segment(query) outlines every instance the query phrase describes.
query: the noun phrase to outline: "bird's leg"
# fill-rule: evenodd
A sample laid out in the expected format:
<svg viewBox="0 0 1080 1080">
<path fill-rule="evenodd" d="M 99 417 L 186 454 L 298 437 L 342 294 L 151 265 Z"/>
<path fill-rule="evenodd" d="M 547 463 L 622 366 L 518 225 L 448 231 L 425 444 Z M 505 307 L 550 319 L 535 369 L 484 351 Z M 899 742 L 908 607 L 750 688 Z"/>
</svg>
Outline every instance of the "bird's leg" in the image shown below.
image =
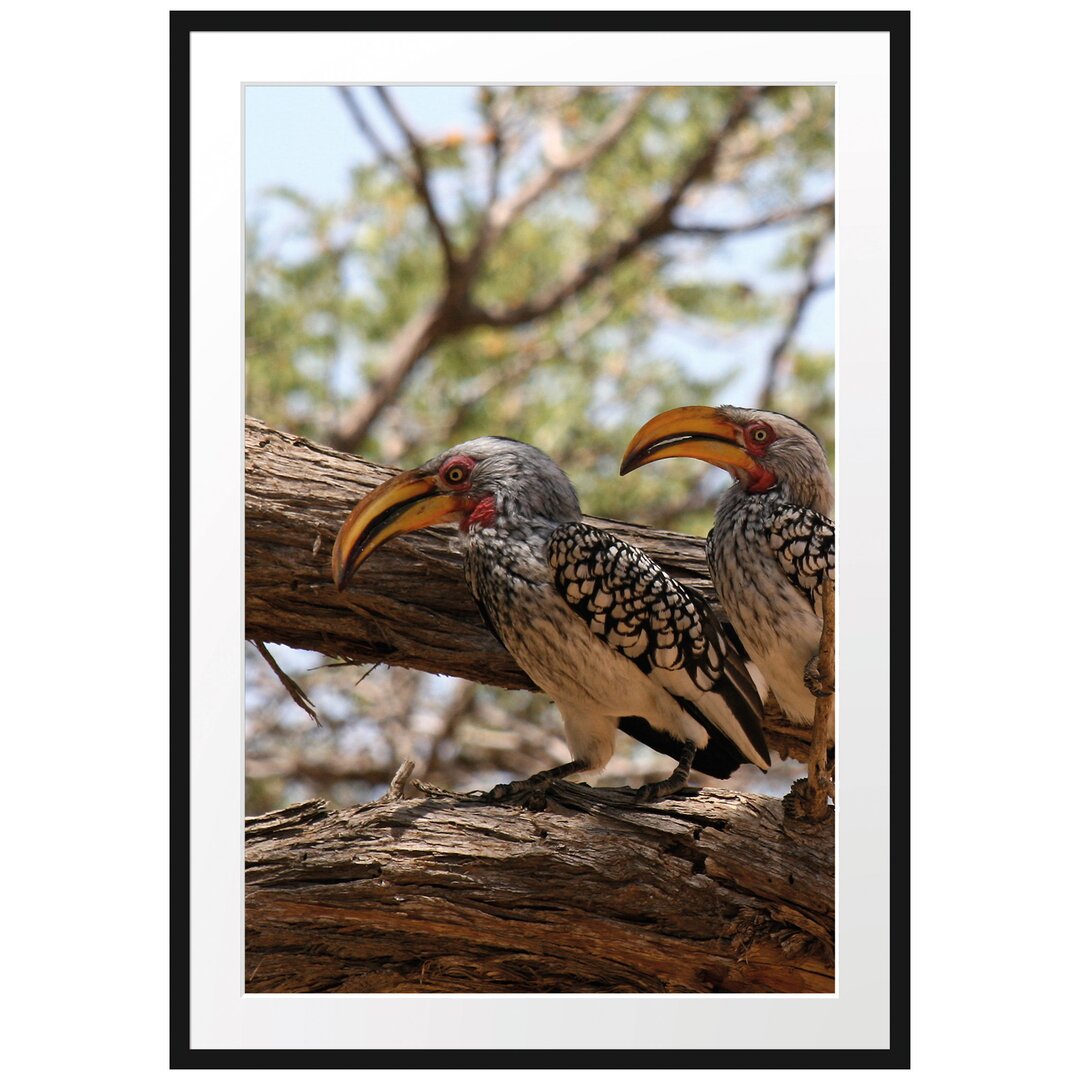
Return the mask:
<svg viewBox="0 0 1080 1080">
<path fill-rule="evenodd" d="M 831 679 L 826 683 L 820 675 L 818 666 L 819 654 L 815 653 L 806 664 L 803 677 L 804 685 L 815 697 L 830 697 L 834 692 L 835 688 Z"/>
<path fill-rule="evenodd" d="M 654 783 L 645 785 L 629 793 L 635 802 L 641 803 L 658 801 L 682 790 L 685 786 L 692 765 L 696 750 L 695 744 L 690 740 L 686 740 L 683 744 L 677 767 L 667 779 Z"/>
<path fill-rule="evenodd" d="M 484 795 L 484 800 L 491 802 L 502 802 L 524 793 L 546 788 L 553 781 L 577 772 L 584 771 L 588 767 L 586 763 L 575 759 L 563 765 L 539 772 L 528 778 L 504 784 L 497 785 Z"/>
</svg>

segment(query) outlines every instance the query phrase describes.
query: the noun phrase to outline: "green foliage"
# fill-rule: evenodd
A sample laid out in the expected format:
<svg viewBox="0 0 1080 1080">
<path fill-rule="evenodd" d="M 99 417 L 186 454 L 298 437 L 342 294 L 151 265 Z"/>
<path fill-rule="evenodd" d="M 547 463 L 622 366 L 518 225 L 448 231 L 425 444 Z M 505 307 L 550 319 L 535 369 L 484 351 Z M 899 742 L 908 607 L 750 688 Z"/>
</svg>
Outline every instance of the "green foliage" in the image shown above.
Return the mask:
<svg viewBox="0 0 1080 1080">
<path fill-rule="evenodd" d="M 670 476 L 632 485 L 637 504 L 627 505 L 629 485 L 616 479 L 619 445 L 652 410 L 689 402 L 716 400 L 737 369 L 718 344 L 716 365 L 707 377 L 690 378 L 684 358 L 657 344 L 657 330 L 681 324 L 729 341 L 779 325 L 785 297 L 759 283 L 769 266 L 757 267 L 757 281 L 722 257 L 723 241 L 679 238 L 646 245 L 541 321 L 509 329 L 482 327 L 437 341 L 359 451 L 407 464 L 471 435 L 494 430 L 539 444 L 573 473 L 590 511 L 669 515 L 680 498 L 693 501 L 692 474 L 672 485 Z M 317 205 L 296 191 L 273 189 L 265 198 L 292 213 L 292 229 L 272 240 L 255 213 L 249 225 L 247 284 L 247 390 L 249 411 L 276 425 L 327 441 L 345 407 L 379 376 L 386 349 L 409 319 L 438 296 L 444 283 L 441 254 L 418 196 L 401 173 L 383 162 L 356 166 L 349 196 L 338 205 Z M 471 295 L 480 306 L 501 310 L 532 301 L 564 280 L 569 270 L 627 236 L 723 123 L 737 91 L 731 88 L 673 87 L 652 92 L 620 139 L 585 170 L 567 174 L 510 226 L 483 259 Z M 634 91 L 627 88 L 480 88 L 475 99 L 478 123 L 430 140 L 425 149 L 430 181 L 452 240 L 463 254 L 476 239 L 486 204 L 492 118 L 499 117 L 506 151 L 500 191 L 511 191 L 543 166 L 544 140 L 557 128 L 560 151 L 568 155 L 589 144 Z M 724 224 L 802 200 L 804 181 L 826 175 L 831 166 L 832 94 L 831 88 L 771 88 L 731 153 L 728 182 L 698 185 L 680 214 Z M 798 266 L 813 235 L 813 221 L 795 224 L 771 261 L 777 271 Z M 822 370 L 799 368 L 796 377 L 820 414 L 832 411 Z"/>
<path fill-rule="evenodd" d="M 830 462 L 834 460 L 835 420 L 833 404 L 834 387 L 834 358 L 832 354 L 797 350 L 794 355 L 790 377 L 785 383 L 774 404 L 776 409 L 797 417 L 813 429 L 821 439 L 826 449 Z"/>
</svg>

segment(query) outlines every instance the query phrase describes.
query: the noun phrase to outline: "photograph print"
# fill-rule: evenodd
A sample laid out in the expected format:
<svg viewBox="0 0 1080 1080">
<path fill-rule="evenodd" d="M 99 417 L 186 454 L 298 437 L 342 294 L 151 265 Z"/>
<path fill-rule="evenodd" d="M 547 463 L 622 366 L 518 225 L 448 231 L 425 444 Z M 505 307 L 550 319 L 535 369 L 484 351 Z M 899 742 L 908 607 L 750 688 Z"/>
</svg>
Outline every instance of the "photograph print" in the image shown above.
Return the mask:
<svg viewBox="0 0 1080 1080">
<path fill-rule="evenodd" d="M 244 94 L 246 993 L 251 994 L 835 994 L 835 816 L 843 813 L 841 708 L 844 680 L 834 656 L 835 94 L 833 85 L 247 85 Z"/>
</svg>

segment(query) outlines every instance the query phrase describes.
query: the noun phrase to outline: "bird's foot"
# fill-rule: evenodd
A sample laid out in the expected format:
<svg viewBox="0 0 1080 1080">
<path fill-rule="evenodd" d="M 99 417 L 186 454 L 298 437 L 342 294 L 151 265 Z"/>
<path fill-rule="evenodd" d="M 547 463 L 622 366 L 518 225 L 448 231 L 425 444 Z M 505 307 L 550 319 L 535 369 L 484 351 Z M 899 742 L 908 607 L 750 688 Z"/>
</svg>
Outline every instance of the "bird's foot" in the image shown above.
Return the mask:
<svg viewBox="0 0 1080 1080">
<path fill-rule="evenodd" d="M 631 789 L 627 793 L 635 803 L 652 803 L 672 796 L 685 789 L 686 785 L 686 777 L 678 778 L 673 776 L 664 780 L 644 785 L 636 789 Z"/>
<path fill-rule="evenodd" d="M 482 801 L 489 803 L 510 803 L 522 805 L 530 809 L 541 810 L 546 807 L 547 797 L 552 781 L 544 779 L 537 783 L 530 780 L 525 780 L 497 785 L 482 796 Z"/>
<path fill-rule="evenodd" d="M 510 803 L 524 806 L 530 809 L 542 810 L 546 806 L 547 796 L 553 781 L 580 771 L 588 767 L 582 762 L 575 760 L 564 765 L 540 772 L 529 778 L 495 786 L 482 797 L 484 802 L 495 803 Z"/>
<path fill-rule="evenodd" d="M 685 788 L 694 757 L 695 749 L 694 743 L 688 740 L 683 745 L 678 765 L 672 774 L 666 779 L 645 785 L 629 792 L 635 803 L 649 803 L 658 801 L 678 793 Z"/>
<path fill-rule="evenodd" d="M 807 663 L 804 669 L 803 681 L 807 689 L 816 697 L 828 697 L 833 695 L 835 690 L 834 684 L 823 680 L 818 669 L 818 656 L 816 653 Z"/>
</svg>

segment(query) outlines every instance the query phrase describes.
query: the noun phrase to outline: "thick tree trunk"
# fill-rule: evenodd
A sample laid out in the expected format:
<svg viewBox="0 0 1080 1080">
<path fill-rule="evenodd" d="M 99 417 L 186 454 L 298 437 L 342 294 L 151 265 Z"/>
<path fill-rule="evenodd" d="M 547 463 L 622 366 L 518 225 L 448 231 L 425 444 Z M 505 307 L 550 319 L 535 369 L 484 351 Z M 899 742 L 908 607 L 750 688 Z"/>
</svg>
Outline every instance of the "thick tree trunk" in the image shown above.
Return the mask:
<svg viewBox="0 0 1080 1080">
<path fill-rule="evenodd" d="M 431 793 L 332 812 L 321 802 L 305 803 L 247 821 L 247 990 L 251 992 L 831 992 L 833 988 L 833 820 L 815 826 L 786 818 L 779 799 L 710 789 L 652 806 L 594 804 L 577 785 L 559 782 L 542 812 Z"/>
<path fill-rule="evenodd" d="M 246 513 L 246 636 L 254 641 L 284 644 L 359 663 L 383 662 L 511 688 L 534 688 L 526 675 L 485 628 L 465 584 L 459 556 L 449 548 L 455 530 L 451 525 L 398 538 L 388 543 L 344 592 L 339 594 L 331 581 L 330 558 L 336 532 L 357 500 L 396 471 L 272 429 L 250 417 L 245 428 Z M 716 601 L 706 566 L 703 539 L 604 519 L 586 518 L 645 550 L 669 572 Z M 770 745 L 779 755 L 807 759 L 811 731 L 794 729 L 774 707 L 767 716 L 766 733 Z"/>
</svg>

